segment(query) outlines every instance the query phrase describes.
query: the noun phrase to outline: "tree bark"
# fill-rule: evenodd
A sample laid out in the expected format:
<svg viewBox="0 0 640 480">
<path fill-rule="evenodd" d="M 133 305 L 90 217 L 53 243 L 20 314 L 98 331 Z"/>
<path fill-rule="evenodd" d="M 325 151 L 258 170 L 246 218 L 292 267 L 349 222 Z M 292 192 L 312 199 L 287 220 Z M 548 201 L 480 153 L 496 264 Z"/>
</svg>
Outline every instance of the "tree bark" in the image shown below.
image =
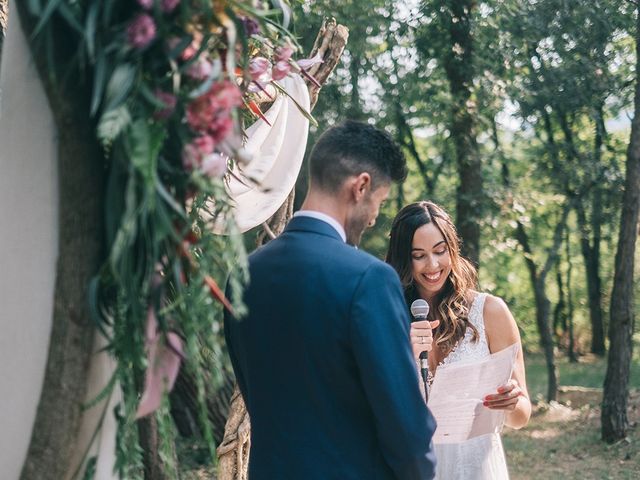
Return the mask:
<svg viewBox="0 0 640 480">
<path fill-rule="evenodd" d="M 92 351 L 94 328 L 88 311 L 87 292 L 90 279 L 98 270 L 104 256 L 103 233 L 103 153 L 96 141 L 93 125 L 87 121 L 88 109 L 88 92 L 76 84 L 55 85 L 42 48 L 32 47 L 33 56 L 52 110 L 58 133 L 59 207 L 59 246 L 52 329 L 45 377 L 30 444 L 21 476 L 22 480 L 64 478 L 74 449 L 81 416 L 81 403 L 85 397 L 89 362 Z M 55 65 L 65 65 L 73 52 L 64 48 L 73 44 L 65 35 L 65 29 L 57 30 Z M 28 38 L 37 20 L 29 15 L 24 2 L 16 2 L 18 16 Z"/>
<path fill-rule="evenodd" d="M 598 223 L 590 226 L 594 231 L 593 245 L 590 240 L 589 235 L 589 229 L 583 204 L 580 200 L 576 206 L 576 211 L 580 233 L 580 239 L 581 251 L 584 261 L 585 266 L 588 300 L 592 336 L 591 347 L 591 352 L 602 357 L 605 353 L 604 330 L 602 307 L 602 302 L 601 281 L 599 271 L 600 230 L 601 216 L 596 214 L 592 215 L 593 221 Z M 595 197 L 592 208 L 600 210 L 598 195 L 594 192 Z"/>
<path fill-rule="evenodd" d="M 0 0 L 0 62 L 2 57 L 2 50 L 4 39 L 6 35 L 7 28 L 8 22 L 8 0 Z"/>
<path fill-rule="evenodd" d="M 223 441 L 218 448 L 218 480 L 246 480 L 248 475 L 248 463 L 250 444 L 250 421 L 246 406 L 236 385 L 235 386 Z M 348 29 L 332 20 L 324 22 L 313 47 L 310 57 L 321 54 L 325 62 L 310 69 L 309 73 L 317 80 L 320 85 L 324 84 L 337 65 L 348 39 Z M 272 218 L 266 223 L 263 234 L 257 240 L 262 243 L 267 240 L 267 236 L 273 238 L 280 234 L 293 213 L 295 188 L 284 203 Z M 315 106 L 320 88 L 315 84 L 307 82 L 311 99 L 311 110 Z"/>
<path fill-rule="evenodd" d="M 473 13 L 477 5 L 476 0 L 451 0 L 446 3 L 447 12 L 444 16 L 449 32 L 450 47 L 444 59 L 444 67 L 449 83 L 451 94 L 451 137 L 456 150 L 459 180 L 456 196 L 456 221 L 459 233 L 462 239 L 462 254 L 469 258 L 477 267 L 479 263 L 480 247 L 480 222 L 482 218 L 483 198 L 482 165 L 475 132 L 476 116 L 476 106 L 472 98 L 472 89 L 475 71 L 474 64 L 473 39 L 471 29 Z"/>
<path fill-rule="evenodd" d="M 627 151 L 625 188 L 623 198 L 619 237 L 615 260 L 614 282 L 611 297 L 609 335 L 610 345 L 604 387 L 601 419 L 603 440 L 609 443 L 625 438 L 629 429 L 628 408 L 629 379 L 632 354 L 632 338 L 634 327 L 634 281 L 635 248 L 638 235 L 638 217 L 640 210 L 640 79 L 637 72 L 640 67 L 640 17 L 637 11 L 636 22 L 636 74 L 634 118 L 632 122 L 630 143 Z"/>
</svg>

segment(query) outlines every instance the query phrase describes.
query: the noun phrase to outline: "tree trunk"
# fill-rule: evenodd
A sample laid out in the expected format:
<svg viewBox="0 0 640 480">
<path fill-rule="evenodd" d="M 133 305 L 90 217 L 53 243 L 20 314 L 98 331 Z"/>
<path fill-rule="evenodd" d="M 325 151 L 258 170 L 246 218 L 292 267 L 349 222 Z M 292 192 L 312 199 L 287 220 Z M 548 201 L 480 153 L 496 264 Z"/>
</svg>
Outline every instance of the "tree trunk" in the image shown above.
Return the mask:
<svg viewBox="0 0 640 480">
<path fill-rule="evenodd" d="M 594 242 L 592 246 L 589 236 L 589 226 L 587 225 L 586 214 L 581 200 L 576 207 L 577 218 L 580 231 L 580 239 L 581 251 L 584 261 L 586 274 L 588 302 L 592 335 L 591 348 L 591 352 L 602 357 L 605 352 L 603 317 L 601 303 L 602 305 L 601 281 L 599 271 L 599 254 L 600 242 L 599 235 L 600 225 L 592 225 L 591 228 L 598 231 L 597 237 L 594 232 Z M 600 206 L 595 202 L 599 202 L 599 195 L 594 191 L 594 197 L 593 208 L 599 210 Z M 601 220 L 600 215 L 592 215 L 592 218 L 596 218 L 599 223 Z"/>
<path fill-rule="evenodd" d="M 574 363 L 578 361 L 576 356 L 575 347 L 574 324 L 574 314 L 572 290 L 572 269 L 570 245 L 570 237 L 568 231 L 567 233 L 565 243 L 568 269 L 567 267 L 567 278 L 566 282 L 567 290 L 567 302 L 568 310 L 567 308 L 568 326 L 568 355 L 570 363 Z"/>
<path fill-rule="evenodd" d="M 469 258 L 477 267 L 479 263 L 480 245 L 480 221 L 482 217 L 483 198 L 482 165 L 475 133 L 476 107 L 472 98 L 472 90 L 474 75 L 472 24 L 472 16 L 477 4 L 475 0 L 451 0 L 445 3 L 447 11 L 445 18 L 449 33 L 450 49 L 444 59 L 444 68 L 446 72 L 452 97 L 451 102 L 451 137 L 456 150 L 459 180 L 456 197 L 456 221 L 459 233 L 462 239 L 462 254 Z"/>
<path fill-rule="evenodd" d="M 562 277 L 562 273 L 558 264 L 556 267 L 556 283 L 558 291 L 558 301 L 554 308 L 553 317 L 553 331 L 558 339 L 559 341 L 561 336 L 557 334 L 559 328 L 562 332 L 562 336 L 566 334 L 568 329 L 567 320 L 564 283 Z"/>
<path fill-rule="evenodd" d="M 550 311 L 550 302 L 546 293 L 544 272 L 538 272 L 538 268 L 533 260 L 533 254 L 527 234 L 521 222 L 517 220 L 516 237 L 523 249 L 525 254 L 525 261 L 529 274 L 534 293 L 534 299 L 536 307 L 536 323 L 540 337 L 540 344 L 545 356 L 548 378 L 547 401 L 557 400 L 558 381 L 557 368 L 555 364 L 553 336 L 551 330 L 549 321 Z M 560 247 L 557 245 L 556 250 Z"/>
<path fill-rule="evenodd" d="M 248 475 L 248 462 L 250 446 L 250 420 L 245 404 L 237 386 L 235 386 L 225 430 L 223 442 L 218 448 L 218 480 L 246 480 Z M 337 65 L 347 42 L 348 36 L 348 28 L 337 24 L 334 20 L 324 22 L 313 47 L 310 57 L 314 56 L 318 53 L 324 58 L 324 62 L 312 68 L 309 72 L 320 84 L 324 84 Z M 268 236 L 273 238 L 280 234 L 293 213 L 294 190 L 274 216 L 265 225 L 265 231 Z M 320 88 L 315 85 L 308 83 L 311 101 L 311 109 L 315 105 Z M 258 240 L 263 241 L 267 240 L 264 234 Z"/>
<path fill-rule="evenodd" d="M 98 270 L 103 258 L 103 200 L 104 182 L 103 153 L 96 141 L 93 125 L 86 118 L 88 114 L 88 92 L 76 84 L 58 85 L 51 81 L 52 73 L 45 58 L 44 49 L 33 47 L 32 53 L 53 113 L 58 133 L 59 205 L 59 245 L 52 329 L 45 377 L 30 444 L 21 476 L 22 480 L 64 478 L 74 449 L 81 416 L 81 403 L 85 398 L 89 362 L 92 351 L 94 328 L 89 315 L 87 298 L 89 281 Z M 65 35 L 65 30 L 61 28 L 56 38 L 57 45 L 55 65 L 65 65 L 73 52 L 73 44 Z M 24 2 L 15 2 L 19 19 L 28 38 L 37 20 L 29 15 Z"/>
<path fill-rule="evenodd" d="M 601 419 L 603 440 L 609 443 L 625 438 L 629 428 L 628 411 L 629 376 L 632 356 L 632 338 L 634 327 L 634 312 L 633 283 L 636 243 L 638 232 L 638 217 L 640 210 L 640 79 L 638 75 L 640 64 L 640 14 L 636 18 L 636 77 L 634 118 L 632 122 L 631 136 L 627 154 L 625 188 L 623 198 L 619 236 L 615 262 L 614 282 L 611 297 L 609 332 L 610 345 L 604 387 Z"/>
</svg>

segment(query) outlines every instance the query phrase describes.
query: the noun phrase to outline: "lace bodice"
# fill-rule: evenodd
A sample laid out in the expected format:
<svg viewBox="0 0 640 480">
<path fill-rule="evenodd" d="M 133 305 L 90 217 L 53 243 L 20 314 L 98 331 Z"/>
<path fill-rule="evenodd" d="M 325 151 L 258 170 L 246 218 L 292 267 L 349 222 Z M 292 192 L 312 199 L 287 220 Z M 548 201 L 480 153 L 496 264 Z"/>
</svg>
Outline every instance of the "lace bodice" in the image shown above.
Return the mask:
<svg viewBox="0 0 640 480">
<path fill-rule="evenodd" d="M 467 361 L 481 359 L 491 354 L 490 353 L 485 331 L 483 312 L 484 304 L 487 294 L 484 293 L 477 294 L 472 303 L 469 314 L 469 321 L 477 330 L 479 338 L 477 342 L 474 342 L 472 329 L 467 328 L 465 335 L 439 365 L 446 365 L 462 361 Z"/>
</svg>

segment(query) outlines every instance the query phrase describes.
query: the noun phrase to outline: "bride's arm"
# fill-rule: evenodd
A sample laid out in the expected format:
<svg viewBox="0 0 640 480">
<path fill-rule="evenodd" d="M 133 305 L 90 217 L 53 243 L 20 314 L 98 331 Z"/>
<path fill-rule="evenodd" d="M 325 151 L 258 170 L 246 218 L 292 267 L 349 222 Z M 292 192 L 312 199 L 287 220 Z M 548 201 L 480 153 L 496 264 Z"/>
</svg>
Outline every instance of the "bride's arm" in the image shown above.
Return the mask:
<svg viewBox="0 0 640 480">
<path fill-rule="evenodd" d="M 504 300 L 490 295 L 486 298 L 483 312 L 485 327 L 489 348 L 492 353 L 497 352 L 517 342 L 520 347 L 518 351 L 512 376 L 508 383 L 500 387 L 497 392 L 485 397 L 485 404 L 488 408 L 505 410 L 506 414 L 505 422 L 507 426 L 517 429 L 526 426 L 531 414 L 531 405 L 526 384 L 523 354 L 520 335 L 515 321 Z"/>
</svg>

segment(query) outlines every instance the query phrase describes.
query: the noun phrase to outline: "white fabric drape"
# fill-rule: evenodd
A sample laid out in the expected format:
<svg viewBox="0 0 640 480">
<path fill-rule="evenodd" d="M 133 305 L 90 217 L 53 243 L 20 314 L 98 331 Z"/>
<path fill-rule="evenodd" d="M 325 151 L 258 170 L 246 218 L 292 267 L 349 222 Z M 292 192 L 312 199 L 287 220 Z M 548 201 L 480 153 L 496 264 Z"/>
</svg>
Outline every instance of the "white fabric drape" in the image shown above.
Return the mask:
<svg viewBox="0 0 640 480">
<path fill-rule="evenodd" d="M 243 149 L 253 158 L 249 164 L 243 167 L 235 166 L 227 190 L 235 203 L 234 211 L 236 222 L 240 230 L 244 232 L 261 224 L 267 220 L 278 210 L 294 187 L 304 158 L 309 127 L 309 121 L 300 111 L 298 107 L 287 95 L 280 94 L 264 115 L 270 124 L 260 119 L 247 129 L 248 139 Z M 310 102 L 307 86 L 299 75 L 292 75 L 282 80 L 281 85 L 300 107 L 309 112 Z M 214 228 L 217 233 L 223 233 L 223 222 L 218 222 Z"/>
</svg>

